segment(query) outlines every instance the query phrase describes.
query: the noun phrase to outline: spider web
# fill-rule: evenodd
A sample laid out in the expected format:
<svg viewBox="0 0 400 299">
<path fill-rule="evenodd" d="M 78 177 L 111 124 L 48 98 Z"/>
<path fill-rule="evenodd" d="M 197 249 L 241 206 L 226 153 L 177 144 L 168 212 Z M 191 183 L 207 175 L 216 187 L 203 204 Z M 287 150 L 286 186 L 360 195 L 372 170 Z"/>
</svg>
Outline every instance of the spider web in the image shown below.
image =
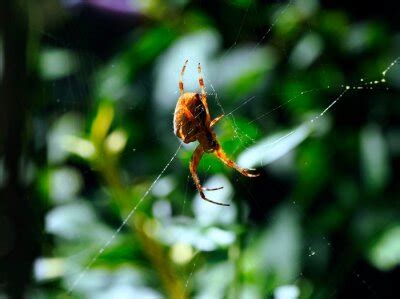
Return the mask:
<svg viewBox="0 0 400 299">
<path fill-rule="evenodd" d="M 314 116 L 303 122 L 302 126 L 296 128 L 270 142 L 261 146 L 266 150 L 275 147 L 306 127 L 310 128 L 327 114 L 342 100 L 351 93 L 363 90 L 373 90 L 380 86 L 384 86 L 384 89 L 389 90 L 389 87 L 385 86 L 387 81 L 386 76 L 389 71 L 398 63 L 400 57 L 395 57 L 380 74 L 371 80 L 366 80 L 364 76 L 360 77 L 355 83 L 347 83 L 333 89 L 339 89 L 337 96 L 330 100 L 328 105 L 323 108 Z M 255 100 L 257 96 L 252 96 L 242 100 L 240 104 L 232 110 L 227 113 L 220 100 L 217 92 L 212 83 L 208 82 L 210 88 L 221 113 L 232 120 L 231 125 L 234 133 L 233 138 L 238 140 L 241 150 L 250 148 L 246 143 L 249 142 L 254 145 L 257 141 L 253 139 L 245 133 L 242 132 L 235 120 L 234 113 L 241 108 Z M 258 122 L 268 116 L 272 113 L 304 95 L 304 94 L 321 91 L 320 89 L 303 90 L 285 102 L 261 114 L 248 123 Z M 353 271 L 353 274 L 367 289 L 373 297 L 379 297 L 379 295 L 368 281 L 364 279 L 360 273 Z M 257 48 L 270 32 L 274 26 L 277 20 L 275 20 L 262 37 L 256 44 L 250 53 L 254 52 Z M 235 47 L 243 25 L 243 21 L 246 17 L 248 13 L 248 7 L 239 28 L 236 40 L 232 46 L 227 50 L 226 55 Z M 318 253 L 312 247 L 308 247 L 309 251 L 308 257 L 311 258 Z M 281 10 L 277 17 L 281 16 L 292 3 L 290 0 L 283 10 Z M 281 155 L 268 163 L 261 162 L 258 166 L 261 167 L 280 158 Z M 304 275 L 300 272 L 299 276 L 293 280 L 293 285 Z M 327 246 L 331 246 L 331 243 L 323 237 L 324 241 L 326 242 Z M 333 87 L 328 85 L 323 89 L 330 89 Z M 188 280 L 193 274 L 194 268 L 190 273 Z M 250 152 L 253 156 L 256 153 Z M 332 253 L 336 250 L 332 249 Z M 254 166 L 255 164 L 250 165 Z"/>
<path fill-rule="evenodd" d="M 327 114 L 341 101 L 352 92 L 374 89 L 374 87 L 385 83 L 387 73 L 398 64 L 399 57 L 394 58 L 380 74 L 372 80 L 361 78 L 355 83 L 340 86 L 336 96 L 331 98 L 328 104 L 322 108 L 318 113 L 302 123 L 303 125 L 289 131 L 285 134 L 268 143 L 263 145 L 264 149 L 272 148 L 284 143 L 291 137 L 306 127 L 312 127 L 315 123 L 319 121 Z M 259 141 L 243 132 L 236 120 L 235 115 L 248 106 L 257 101 L 257 96 L 250 96 L 240 100 L 238 105 L 231 110 L 227 110 L 223 101 L 219 95 L 212 79 L 208 79 L 207 72 L 204 77 L 207 89 L 209 92 L 208 102 L 212 101 L 213 96 L 217 105 L 226 118 L 231 120 L 231 125 L 233 129 L 234 133 L 233 139 L 238 141 L 237 151 L 250 150 L 252 146 Z M 180 152 L 182 145 L 177 143 L 177 146 L 163 167 L 139 200 L 132 208 L 128 214 L 111 236 L 97 252 L 83 270 L 81 270 L 74 280 L 68 291 L 69 293 L 73 292 L 80 282 L 85 276 L 87 272 L 104 252 L 109 247 L 126 224 L 134 215 L 138 208 L 145 200 L 154 187 L 165 174 L 171 164 Z M 299 100 L 304 95 L 308 93 L 318 92 L 322 89 L 313 89 L 301 91 L 282 104 L 280 104 L 269 110 L 262 112 L 256 117 L 250 120 L 251 123 L 260 122 L 264 120 L 269 116 L 291 102 Z M 262 36 L 248 53 L 249 56 L 253 55 L 256 50 L 263 44 L 270 34 L 279 20 L 293 4 L 293 0 L 291 0 L 284 5 L 276 15 L 271 25 L 267 28 Z M 227 50 L 222 57 L 229 55 L 237 46 L 240 35 L 249 13 L 249 8 L 248 6 L 237 30 L 236 40 Z M 184 287 L 187 289 L 196 267 L 197 260 L 195 260 L 191 271 Z M 78 97 L 83 97 L 88 93 L 85 87 L 80 86 L 78 90 L 72 91 L 78 93 Z M 71 105 L 73 106 L 77 103 L 71 102 L 63 102 L 64 107 L 63 110 L 67 111 Z M 190 189 L 192 184 L 189 178 L 186 189 Z M 310 249 L 310 258 L 315 254 L 314 250 Z M 82 81 L 87 82 L 89 78 L 82 78 Z M 265 165 L 264 161 L 258 161 L 259 164 Z M 187 75 L 186 75 L 187 80 L 194 80 Z M 333 89 L 333 86 L 327 86 L 326 89 Z M 185 202 L 181 206 L 184 211 Z M 79 57 L 83 60 L 86 58 L 81 56 Z M 367 284 L 364 280 L 363 283 Z"/>
<path fill-rule="evenodd" d="M 377 74 L 372 80 L 365 79 L 365 76 L 360 77 L 356 82 L 344 84 L 337 86 L 333 86 L 335 90 L 339 90 L 336 97 L 331 98 L 328 105 L 323 108 L 318 113 L 307 120 L 300 126 L 279 137 L 263 145 L 262 148 L 267 150 L 285 142 L 289 138 L 306 127 L 310 128 L 327 114 L 342 100 L 347 96 L 352 93 L 363 90 L 373 90 L 383 86 L 385 90 L 390 90 L 386 85 L 387 80 L 386 75 L 398 62 L 400 57 L 395 57 L 380 74 Z M 221 111 L 226 117 L 230 117 L 232 121 L 230 125 L 233 127 L 234 134 L 233 139 L 238 139 L 241 150 L 249 148 L 246 142 L 253 144 L 258 142 L 245 133 L 242 132 L 235 120 L 234 113 L 246 105 L 257 99 L 255 95 L 240 101 L 241 103 L 227 114 L 220 100 L 218 94 L 212 83 L 208 82 L 210 86 L 216 102 Z M 308 93 L 318 92 L 323 89 L 313 89 L 301 91 L 284 103 L 277 106 L 266 112 L 261 113 L 256 118 L 252 119 L 249 123 L 257 122 L 267 117 L 272 113 Z M 373 297 L 379 297 L 379 294 L 375 291 L 373 286 L 356 271 L 353 271 L 353 274 L 367 289 Z M 262 37 L 256 44 L 250 53 L 254 52 L 261 43 L 267 36 L 275 25 L 276 19 Z M 246 17 L 248 13 L 248 7 L 239 28 L 236 40 L 226 53 L 228 53 L 235 47 L 243 25 L 243 21 Z M 308 257 L 311 258 L 318 253 L 312 247 L 308 247 Z M 280 158 L 282 155 L 279 156 L 267 163 L 260 162 L 258 167 L 261 167 Z M 279 18 L 293 2 L 289 1 L 285 8 L 280 11 Z M 300 271 L 300 275 L 293 279 L 294 286 L 303 275 Z M 331 243 L 323 236 L 324 242 L 330 247 Z M 328 85 L 324 89 L 331 89 L 333 87 Z M 189 277 L 191 277 L 194 270 L 191 271 Z M 302 141 L 300 141 L 293 147 L 295 147 Z M 333 248 L 331 252 L 336 252 Z M 252 155 L 256 154 L 250 151 Z M 249 166 L 255 166 L 254 163 Z M 288 296 L 291 298 L 288 294 L 282 297 Z M 294 206 L 297 203 L 293 202 Z"/>
</svg>

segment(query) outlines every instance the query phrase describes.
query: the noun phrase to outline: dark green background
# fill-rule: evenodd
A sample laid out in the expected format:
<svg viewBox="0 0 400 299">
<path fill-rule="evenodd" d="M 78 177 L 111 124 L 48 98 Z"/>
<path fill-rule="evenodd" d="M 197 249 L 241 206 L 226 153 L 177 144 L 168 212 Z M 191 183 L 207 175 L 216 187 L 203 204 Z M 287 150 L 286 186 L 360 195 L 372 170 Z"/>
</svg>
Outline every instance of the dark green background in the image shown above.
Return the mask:
<svg viewBox="0 0 400 299">
<path fill-rule="evenodd" d="M 373 2 L 296 0 L 290 2 L 242 0 L 208 1 L 142 1 L 142 6 L 129 7 L 126 1 L 116 1 L 106 7 L 98 7 L 99 1 L 25 1 L 1 1 L 0 66 L 1 81 L 0 182 L 0 298 L 184 298 L 398 298 L 400 250 L 399 190 L 400 160 L 400 67 L 396 60 L 400 55 L 400 19 L 394 1 Z M 204 185 L 211 187 L 225 186 L 222 191 L 206 193 L 210 199 L 230 203 L 231 207 L 219 207 L 200 200 L 189 174 L 188 164 L 195 145 L 183 146 L 165 170 L 180 144 L 172 129 L 173 110 L 178 96 L 178 75 L 185 59 L 190 59 L 184 80 L 188 92 L 197 90 L 196 64 L 202 62 L 211 115 L 229 114 L 216 127 L 218 138 L 228 155 L 244 166 L 254 166 L 262 173 L 259 178 L 249 179 L 224 166 L 209 154 L 201 162 L 199 173 Z M 134 213 L 113 240 L 113 234 L 134 207 Z M 345 91 L 325 114 L 319 115 Z M 103 253 L 98 250 L 111 241 Z M 395 63 L 384 76 L 381 72 Z"/>
</svg>

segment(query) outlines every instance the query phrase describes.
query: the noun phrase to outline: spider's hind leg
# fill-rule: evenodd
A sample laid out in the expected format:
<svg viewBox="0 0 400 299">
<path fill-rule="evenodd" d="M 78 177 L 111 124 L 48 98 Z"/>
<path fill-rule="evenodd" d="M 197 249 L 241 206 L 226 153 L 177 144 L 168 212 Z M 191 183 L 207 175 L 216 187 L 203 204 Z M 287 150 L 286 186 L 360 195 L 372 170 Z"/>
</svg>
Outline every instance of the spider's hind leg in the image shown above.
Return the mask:
<svg viewBox="0 0 400 299">
<path fill-rule="evenodd" d="M 220 190 L 224 188 L 223 186 L 215 188 L 209 188 L 203 187 L 201 188 L 205 191 L 215 191 Z"/>
<path fill-rule="evenodd" d="M 210 127 L 212 127 L 220 121 L 225 115 L 223 114 L 219 116 L 214 119 L 210 122 Z"/>
<path fill-rule="evenodd" d="M 200 180 L 197 174 L 197 168 L 201 158 L 204 152 L 202 147 L 200 144 L 195 150 L 193 154 L 191 159 L 189 168 L 193 179 L 197 189 L 202 199 L 209 202 L 219 205 L 224 206 L 229 206 L 229 204 L 226 204 L 213 201 L 207 198 L 202 190 L 206 190 L 211 191 L 206 188 L 203 188 L 200 182 Z M 221 189 L 221 187 L 219 188 L 214 188 L 211 190 L 216 190 Z"/>
<path fill-rule="evenodd" d="M 257 177 L 261 174 L 257 173 L 254 173 L 255 169 L 251 169 L 243 168 L 239 166 L 234 162 L 231 159 L 230 160 L 220 146 L 220 148 L 218 149 L 214 152 L 217 157 L 227 166 L 235 169 L 243 175 L 247 177 Z"/>
</svg>

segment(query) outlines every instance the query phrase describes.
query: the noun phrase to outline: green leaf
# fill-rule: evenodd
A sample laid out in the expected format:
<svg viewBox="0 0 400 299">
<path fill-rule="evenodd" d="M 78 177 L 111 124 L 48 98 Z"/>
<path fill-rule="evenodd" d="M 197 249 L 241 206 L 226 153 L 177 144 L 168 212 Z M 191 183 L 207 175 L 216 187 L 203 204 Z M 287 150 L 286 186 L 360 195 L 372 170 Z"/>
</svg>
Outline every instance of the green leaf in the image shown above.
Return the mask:
<svg viewBox="0 0 400 299">
<path fill-rule="evenodd" d="M 264 166 L 269 164 L 284 156 L 286 154 L 295 148 L 309 136 L 312 131 L 312 127 L 307 122 L 290 131 L 284 130 L 267 137 L 261 140 L 241 153 L 238 158 L 238 164 L 245 167 L 251 167 Z"/>
<path fill-rule="evenodd" d="M 378 268 L 385 271 L 391 270 L 395 267 L 400 264 L 400 226 L 396 226 L 386 231 L 371 249 L 369 255 L 371 262 Z"/>
<path fill-rule="evenodd" d="M 272 217 L 273 221 L 271 225 L 248 245 L 244 253 L 243 264 L 243 270 L 248 279 L 254 279 L 257 284 L 267 286 L 270 290 L 280 285 L 292 282 L 294 278 L 298 275 L 300 268 L 299 260 L 302 246 L 301 232 L 300 227 L 299 218 L 295 211 L 291 208 L 284 206 L 277 210 Z M 266 279 L 268 277 L 271 279 Z"/>
<path fill-rule="evenodd" d="M 49 80 L 53 80 L 61 78 L 69 75 L 76 70 L 77 66 L 77 62 L 72 52 L 68 50 L 62 49 L 46 49 L 41 52 L 39 59 L 39 70 L 41 75 L 43 79 Z"/>
<path fill-rule="evenodd" d="M 377 126 L 371 126 L 371 125 L 361 130 L 360 148 L 361 152 L 362 172 L 366 187 L 371 191 L 381 190 L 385 185 L 389 176 L 389 161 L 387 147 L 382 133 Z"/>
</svg>

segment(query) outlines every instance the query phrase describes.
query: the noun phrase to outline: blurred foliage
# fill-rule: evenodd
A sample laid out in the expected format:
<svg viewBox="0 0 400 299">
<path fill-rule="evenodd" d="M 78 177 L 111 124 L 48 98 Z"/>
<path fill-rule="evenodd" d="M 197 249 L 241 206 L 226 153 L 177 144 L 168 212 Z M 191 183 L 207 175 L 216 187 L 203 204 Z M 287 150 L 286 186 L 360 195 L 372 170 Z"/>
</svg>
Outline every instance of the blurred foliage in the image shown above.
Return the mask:
<svg viewBox="0 0 400 299">
<path fill-rule="evenodd" d="M 85 6 L 78 9 L 69 0 L 45 7 L 54 17 L 45 17 L 33 3 L 32 40 L 36 39 L 38 52 L 37 73 L 39 78 L 30 128 L 34 151 L 30 159 L 32 166 L 30 180 L 44 214 L 42 253 L 34 265 L 30 298 L 65 298 L 73 286 L 71 298 L 306 298 L 390 296 L 400 261 L 399 199 L 400 119 L 400 67 L 396 63 L 383 78 L 382 73 L 400 54 L 400 35 L 383 20 L 359 20 L 343 10 L 326 7 L 315 0 L 294 0 L 288 3 L 242 0 L 210 2 L 164 1 L 137 1 L 138 6 L 127 8 L 107 7 Z M 262 176 L 256 179 L 243 178 L 211 155 L 203 157 L 198 171 L 206 187 L 224 186 L 222 190 L 208 193 L 211 199 L 231 204 L 227 207 L 216 206 L 201 200 L 193 185 L 187 166 L 196 144 L 183 145 L 174 158 L 179 142 L 172 132 L 172 115 L 178 96 L 178 76 L 185 58 L 190 61 L 184 78 L 186 91 L 198 90 L 196 63 L 202 63 L 212 117 L 226 115 L 216 128 L 219 140 L 226 152 L 242 166 L 260 169 Z M 96 37 L 89 34 L 97 26 Z M 0 166 L 0 185 L 3 176 Z M 324 112 L 337 99 L 337 103 Z"/>
</svg>

